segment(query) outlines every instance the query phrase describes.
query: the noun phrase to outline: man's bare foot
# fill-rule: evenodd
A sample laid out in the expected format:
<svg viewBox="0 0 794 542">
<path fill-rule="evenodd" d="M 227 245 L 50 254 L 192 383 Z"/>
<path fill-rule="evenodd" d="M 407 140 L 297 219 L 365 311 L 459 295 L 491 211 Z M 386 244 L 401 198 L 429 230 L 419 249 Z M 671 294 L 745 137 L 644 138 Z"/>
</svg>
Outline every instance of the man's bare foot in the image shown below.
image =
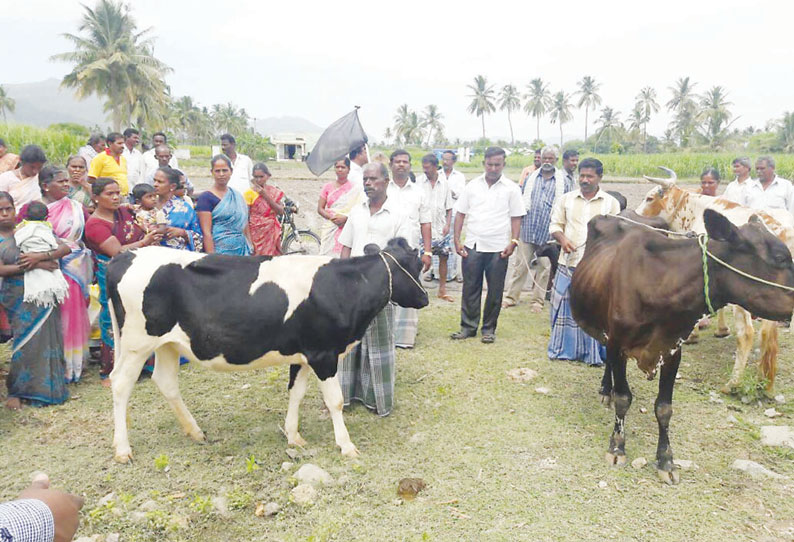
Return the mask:
<svg viewBox="0 0 794 542">
<path fill-rule="evenodd" d="M 9 397 L 5 403 L 6 408 L 11 410 L 18 411 L 22 409 L 22 404 L 20 399 L 15 397 Z"/>
<path fill-rule="evenodd" d="M 105 379 L 101 379 L 101 384 L 103 387 L 110 388 L 111 386 L 111 382 L 110 378 L 103 378 Z"/>
<path fill-rule="evenodd" d="M 443 293 L 443 294 L 439 292 L 440 293 L 436 296 L 440 299 L 442 299 L 449 302 L 454 302 L 454 298 L 452 296 L 445 293 Z"/>
</svg>

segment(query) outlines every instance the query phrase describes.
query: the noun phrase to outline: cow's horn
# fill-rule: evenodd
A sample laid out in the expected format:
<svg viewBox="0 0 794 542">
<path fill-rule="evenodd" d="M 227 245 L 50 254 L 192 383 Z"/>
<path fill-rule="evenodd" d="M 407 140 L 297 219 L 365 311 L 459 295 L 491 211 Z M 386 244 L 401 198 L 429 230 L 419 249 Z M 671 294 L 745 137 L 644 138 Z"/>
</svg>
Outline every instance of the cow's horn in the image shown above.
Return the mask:
<svg viewBox="0 0 794 542">
<path fill-rule="evenodd" d="M 663 166 L 658 166 L 658 168 L 668 173 L 671 176 L 668 178 L 659 178 L 647 176 L 644 176 L 645 179 L 656 184 L 660 185 L 666 189 L 672 187 L 675 183 L 677 179 L 676 173 L 671 169 L 667 168 Z"/>
</svg>

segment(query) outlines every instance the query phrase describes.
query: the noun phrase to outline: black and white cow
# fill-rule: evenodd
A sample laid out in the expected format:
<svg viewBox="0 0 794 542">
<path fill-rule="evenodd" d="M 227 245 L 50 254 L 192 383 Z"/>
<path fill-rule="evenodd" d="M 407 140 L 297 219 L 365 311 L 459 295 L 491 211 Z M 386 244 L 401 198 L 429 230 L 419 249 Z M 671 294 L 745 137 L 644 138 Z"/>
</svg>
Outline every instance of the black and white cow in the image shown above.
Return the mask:
<svg viewBox="0 0 794 542">
<path fill-rule="evenodd" d="M 245 257 L 201 254 L 158 247 L 144 248 L 116 256 L 108 267 L 108 291 L 115 341 L 115 365 L 111 375 L 115 424 L 114 445 L 116 462 L 128 462 L 132 455 L 127 432 L 127 406 L 133 387 L 148 356 L 156 354 L 153 380 L 168 401 L 186 434 L 196 441 L 203 441 L 205 436 L 183 402 L 178 385 L 179 355 L 217 371 L 237 371 L 290 363 L 289 404 L 284 427 L 289 445 L 305 445 L 298 431 L 298 408 L 306 389 L 310 368 L 317 375 L 323 397 L 332 419 L 336 443 L 346 457 L 359 455 L 350 438 L 342 417 L 343 397 L 336 374 L 339 359 L 360 341 L 369 323 L 390 300 L 404 307 L 421 308 L 428 304 L 427 293 L 417 281 L 422 264 L 416 254 L 402 238 L 390 240 L 384 251 L 344 260 L 320 256 Z"/>
</svg>

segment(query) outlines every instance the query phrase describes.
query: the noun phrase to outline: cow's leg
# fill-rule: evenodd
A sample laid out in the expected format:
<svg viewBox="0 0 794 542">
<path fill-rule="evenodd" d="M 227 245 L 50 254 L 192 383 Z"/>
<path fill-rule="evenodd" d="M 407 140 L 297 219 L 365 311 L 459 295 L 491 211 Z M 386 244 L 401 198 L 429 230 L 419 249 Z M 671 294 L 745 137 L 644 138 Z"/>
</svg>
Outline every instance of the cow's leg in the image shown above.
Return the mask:
<svg viewBox="0 0 794 542">
<path fill-rule="evenodd" d="M 717 325 L 717 329 L 714 334 L 715 337 L 720 338 L 728 337 L 730 335 L 730 331 L 727 325 L 726 320 L 727 307 L 723 307 L 717 311 L 718 316 Z"/>
<path fill-rule="evenodd" d="M 602 378 L 601 386 L 599 392 L 601 402 L 605 407 L 610 408 L 612 400 L 613 382 L 611 367 L 608 358 L 604 365 L 604 374 Z"/>
<path fill-rule="evenodd" d="M 165 345 L 157 349 L 155 353 L 155 364 L 152 379 L 166 399 L 173 410 L 185 434 L 197 442 L 205 442 L 205 436 L 192 415 L 188 410 L 182 398 L 178 385 L 179 353 L 173 346 Z"/>
<path fill-rule="evenodd" d="M 632 396 L 626 377 L 626 360 L 619 348 L 607 343 L 607 364 L 611 369 L 614 386 L 612 395 L 614 403 L 615 415 L 615 423 L 606 457 L 607 462 L 611 465 L 624 466 L 626 462 L 625 449 L 625 417 L 632 401 Z"/>
<path fill-rule="evenodd" d="M 745 369 L 753 343 L 754 331 L 751 316 L 749 312 L 738 306 L 733 306 L 734 318 L 734 324 L 736 332 L 737 348 L 735 355 L 734 367 L 730 379 L 722 389 L 722 393 L 732 393 L 738 386 Z"/>
<path fill-rule="evenodd" d="M 659 438 L 657 448 L 657 471 L 661 480 L 668 484 L 673 485 L 679 483 L 679 474 L 673 462 L 673 456 L 668 434 L 669 424 L 672 414 L 672 398 L 675 379 L 681 359 L 681 349 L 679 348 L 670 358 L 666 359 L 661 368 L 659 380 L 659 391 L 655 404 L 655 414 L 657 419 L 659 431 Z"/>
<path fill-rule="evenodd" d="M 761 326 L 761 357 L 759 363 L 759 367 L 761 374 L 767 381 L 766 389 L 768 393 L 773 389 L 777 366 L 778 346 L 778 326 L 776 321 L 763 320 Z"/>
<path fill-rule="evenodd" d="M 309 370 L 309 366 L 301 364 L 292 364 L 290 367 L 289 394 L 289 402 L 288 409 L 285 421 L 285 432 L 288 440 L 288 444 L 292 446 L 304 446 L 308 443 L 301 436 L 298 431 L 299 411 L 300 404 L 306 392 Z"/>
<path fill-rule="evenodd" d="M 111 388 L 113 399 L 114 423 L 114 460 L 120 463 L 127 463 L 132 457 L 132 453 L 128 438 L 127 419 L 127 409 L 130 396 L 148 356 L 148 352 L 142 351 L 127 351 L 123 342 L 118 341 L 115 355 L 114 368 L 110 375 Z"/>
<path fill-rule="evenodd" d="M 341 449 L 343 455 L 349 457 L 358 457 L 359 453 L 356 447 L 351 441 L 343 417 L 343 408 L 344 400 L 340 384 L 336 375 L 335 375 L 319 381 L 319 386 L 322 393 L 325 404 L 329 410 L 333 425 L 336 443 Z"/>
</svg>

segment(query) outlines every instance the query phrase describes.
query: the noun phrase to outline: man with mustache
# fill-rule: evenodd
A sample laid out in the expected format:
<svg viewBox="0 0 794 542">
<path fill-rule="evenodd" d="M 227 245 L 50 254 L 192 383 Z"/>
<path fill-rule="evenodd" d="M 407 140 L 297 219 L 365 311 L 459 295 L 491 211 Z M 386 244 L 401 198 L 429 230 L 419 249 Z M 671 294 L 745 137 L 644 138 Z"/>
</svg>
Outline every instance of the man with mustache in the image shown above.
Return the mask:
<svg viewBox="0 0 794 542">
<path fill-rule="evenodd" d="M 605 358 L 605 349 L 593 338 L 580 329 L 572 317 L 569 299 L 571 277 L 584 253 L 588 222 L 597 215 L 617 215 L 620 211 L 620 204 L 615 198 L 599 187 L 603 174 L 603 165 L 598 159 L 586 158 L 579 163 L 579 189 L 565 194 L 555 202 L 549 227 L 550 234 L 559 243 L 562 250 L 551 296 L 551 336 L 547 352 L 549 359 L 578 360 L 590 365 L 602 365 Z"/>
<path fill-rule="evenodd" d="M 530 263 L 541 247 L 549 242 L 549 226 L 553 205 L 562 195 L 574 189 L 575 185 L 571 172 L 556 168 L 557 155 L 555 148 L 547 147 L 541 151 L 541 167 L 529 176 L 523 187 L 523 200 L 528 213 L 522 218 L 520 242 L 516 249 L 516 253 L 511 257 L 505 296 L 502 305 L 503 309 L 517 305 L 523 287 L 530 272 L 533 283 L 530 295 L 530 312 L 541 313 L 545 300 L 546 286 L 548 282 L 550 263 L 547 258 L 536 258 L 534 268 L 530 271 Z M 578 162 L 578 152 L 575 158 Z"/>
</svg>

